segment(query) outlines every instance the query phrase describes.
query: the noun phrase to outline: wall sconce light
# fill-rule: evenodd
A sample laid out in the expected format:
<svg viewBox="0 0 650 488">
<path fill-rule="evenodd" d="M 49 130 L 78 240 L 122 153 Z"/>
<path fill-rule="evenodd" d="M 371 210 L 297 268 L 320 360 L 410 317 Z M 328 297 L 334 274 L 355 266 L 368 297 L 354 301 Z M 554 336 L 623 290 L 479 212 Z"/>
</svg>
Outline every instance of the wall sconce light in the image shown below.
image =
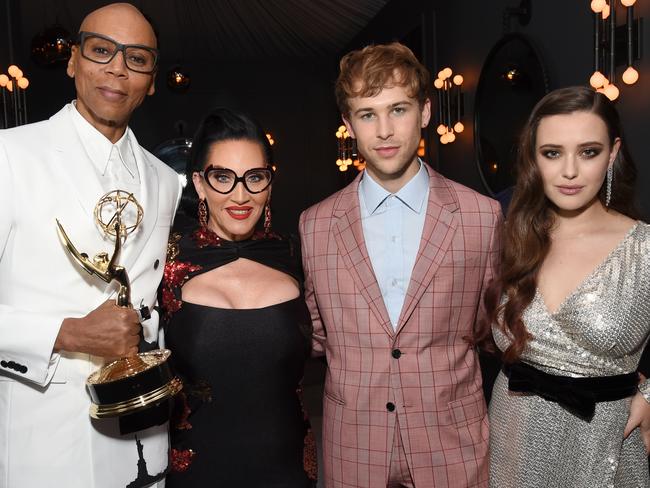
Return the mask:
<svg viewBox="0 0 650 488">
<path fill-rule="evenodd" d="M 67 63 L 71 53 L 71 48 L 74 43 L 68 31 L 62 26 L 57 23 L 45 29 L 33 38 L 31 44 L 31 59 L 40 66 L 45 67 L 50 67 Z"/>
<path fill-rule="evenodd" d="M 622 80 L 625 84 L 632 85 L 638 80 L 639 74 L 633 65 L 634 61 L 640 59 L 642 36 L 641 19 L 634 19 L 633 5 L 637 0 L 619 0 L 626 9 L 626 25 L 616 26 L 616 0 L 593 0 L 590 7 L 594 13 L 594 72 L 590 78 L 590 85 L 599 92 L 603 93 L 612 101 L 617 99 L 620 93 L 619 89 L 616 85 L 616 66 L 628 66 L 622 75 Z"/>
<path fill-rule="evenodd" d="M 0 91 L 2 103 L 2 118 L 0 126 L 1 129 L 22 125 L 27 123 L 27 115 L 26 90 L 29 85 L 29 80 L 23 76 L 22 70 L 15 65 L 9 66 L 7 74 L 0 74 Z"/>
<path fill-rule="evenodd" d="M 351 165 L 359 171 L 365 170 L 365 161 L 362 156 L 357 153 L 356 140 L 351 137 L 350 136 L 344 124 L 337 129 L 336 135 L 338 147 L 338 157 L 336 161 L 336 164 L 341 172 L 345 172 Z"/>
<path fill-rule="evenodd" d="M 275 142 L 273 137 L 271 133 L 266 133 L 267 140 L 268 140 L 270 145 L 273 146 Z"/>
<path fill-rule="evenodd" d="M 464 126 L 461 121 L 463 113 L 463 97 L 461 87 L 464 80 L 460 74 L 453 75 L 451 68 L 447 67 L 440 71 L 434 83 L 438 96 L 438 124 L 436 130 L 442 144 L 453 143 L 456 138 L 456 134 L 464 132 Z"/>
<path fill-rule="evenodd" d="M 175 92 L 180 93 L 184 92 L 188 90 L 191 83 L 191 78 L 188 72 L 184 68 L 179 65 L 176 65 L 169 70 L 167 74 L 167 84 L 170 89 Z"/>
</svg>

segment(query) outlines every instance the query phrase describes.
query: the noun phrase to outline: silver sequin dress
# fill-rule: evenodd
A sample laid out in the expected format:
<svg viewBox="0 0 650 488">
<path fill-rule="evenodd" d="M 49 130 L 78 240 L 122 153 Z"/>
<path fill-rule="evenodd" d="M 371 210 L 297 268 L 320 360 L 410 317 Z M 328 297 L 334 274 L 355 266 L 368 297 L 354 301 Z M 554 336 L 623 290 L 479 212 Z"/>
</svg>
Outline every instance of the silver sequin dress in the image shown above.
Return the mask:
<svg viewBox="0 0 650 488">
<path fill-rule="evenodd" d="M 508 378 L 501 372 L 496 381 L 490 406 L 490 488 L 649 488 L 648 458 L 638 428 L 624 441 L 623 432 L 628 416 L 630 399 L 597 403 L 594 418 L 589 422 L 580 419 L 556 404 L 531 394 L 515 394 L 508 392 Z M 539 292 L 524 313 L 524 323 L 533 336 L 522 356 L 523 361 L 549 374 L 578 377 L 593 377 L 623 374 L 635 371 L 650 330 L 650 225 L 640 222 L 635 225 L 618 245 L 594 271 L 569 295 L 553 315 L 548 311 Z M 505 351 L 510 341 L 500 330 L 492 328 L 498 348 Z"/>
</svg>

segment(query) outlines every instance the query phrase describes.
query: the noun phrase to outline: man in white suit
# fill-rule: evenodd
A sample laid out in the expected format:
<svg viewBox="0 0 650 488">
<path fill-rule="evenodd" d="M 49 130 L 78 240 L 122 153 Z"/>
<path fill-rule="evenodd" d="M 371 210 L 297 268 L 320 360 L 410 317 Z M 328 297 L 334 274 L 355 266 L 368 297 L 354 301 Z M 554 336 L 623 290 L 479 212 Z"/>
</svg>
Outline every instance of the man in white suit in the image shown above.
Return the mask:
<svg viewBox="0 0 650 488">
<path fill-rule="evenodd" d="M 128 125 L 131 114 L 153 91 L 157 57 L 156 38 L 151 26 L 136 8 L 128 4 L 111 4 L 85 17 L 66 72 L 75 80 L 77 99 L 48 120 L 0 132 L 0 488 L 75 487 L 83 488 L 164 486 L 169 450 L 166 424 L 121 436 L 115 419 L 90 421 L 89 400 L 84 379 L 108 359 L 137 352 L 141 329 L 146 342 L 158 340 L 158 313 L 141 322 L 135 311 L 115 306 L 115 284 L 108 285 L 80 271 L 57 238 L 55 219 L 60 220 L 74 244 L 83 252 L 113 251 L 113 242 L 100 233 L 94 222 L 93 211 L 101 195 L 115 189 L 132 191 L 144 209 L 144 217 L 138 229 L 127 237 L 118 262 L 129 271 L 133 306 L 154 308 L 157 288 L 163 271 L 167 238 L 181 190 L 176 174 L 139 145 Z"/>
</svg>

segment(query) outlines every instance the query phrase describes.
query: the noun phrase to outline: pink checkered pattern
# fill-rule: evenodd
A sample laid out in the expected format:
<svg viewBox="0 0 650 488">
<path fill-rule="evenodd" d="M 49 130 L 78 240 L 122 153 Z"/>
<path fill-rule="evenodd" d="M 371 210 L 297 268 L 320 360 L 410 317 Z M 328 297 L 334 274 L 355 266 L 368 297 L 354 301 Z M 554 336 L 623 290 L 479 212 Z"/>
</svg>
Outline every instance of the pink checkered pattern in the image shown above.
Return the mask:
<svg viewBox="0 0 650 488">
<path fill-rule="evenodd" d="M 395 423 L 398 418 L 409 469 L 416 487 L 487 487 L 488 426 L 478 359 L 463 338 L 471 333 L 477 315 L 482 290 L 492 277 L 498 261 L 501 212 L 498 203 L 445 178 L 430 169 L 430 191 L 423 234 L 397 330 L 393 330 L 364 242 L 358 196 L 359 177 L 344 189 L 305 211 L 300 218 L 306 297 L 314 324 L 314 352 L 326 354 L 328 369 L 325 382 L 323 424 L 324 475 L 326 487 L 385 487 L 388 479 Z"/>
</svg>

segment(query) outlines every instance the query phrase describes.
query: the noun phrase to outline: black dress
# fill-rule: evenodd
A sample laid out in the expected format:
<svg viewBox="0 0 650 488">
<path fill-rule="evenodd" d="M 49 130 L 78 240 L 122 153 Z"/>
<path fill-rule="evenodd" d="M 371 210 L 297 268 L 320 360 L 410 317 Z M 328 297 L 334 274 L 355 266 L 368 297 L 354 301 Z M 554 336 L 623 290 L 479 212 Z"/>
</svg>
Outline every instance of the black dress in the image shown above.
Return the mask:
<svg viewBox="0 0 650 488">
<path fill-rule="evenodd" d="M 237 243 L 220 240 L 204 228 L 185 236 L 173 234 L 162 289 L 162 301 L 165 314 L 165 344 L 172 352 L 172 365 L 184 381 L 184 391 L 177 398 L 177 410 L 171 427 L 172 469 L 167 478 L 166 487 L 202 487 L 312 487 L 315 479 L 315 444 L 300 402 L 300 385 L 305 361 L 309 354 L 309 314 L 302 296 L 288 301 L 258 309 L 226 309 L 193 304 L 181 300 L 180 288 L 190 278 L 242 257 L 259 262 L 299 279 L 299 259 L 288 240 L 260 238 Z"/>
</svg>

